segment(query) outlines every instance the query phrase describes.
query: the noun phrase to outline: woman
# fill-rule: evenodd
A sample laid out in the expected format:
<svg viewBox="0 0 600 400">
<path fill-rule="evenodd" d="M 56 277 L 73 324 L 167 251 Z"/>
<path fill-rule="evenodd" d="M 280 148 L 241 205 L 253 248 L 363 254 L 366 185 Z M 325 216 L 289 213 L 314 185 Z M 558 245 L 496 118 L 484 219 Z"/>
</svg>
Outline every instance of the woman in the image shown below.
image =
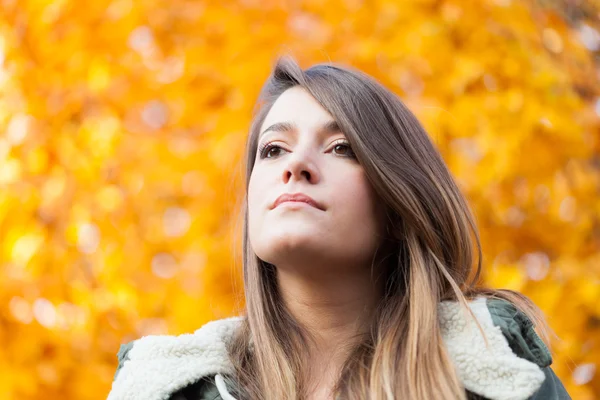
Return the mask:
<svg viewBox="0 0 600 400">
<path fill-rule="evenodd" d="M 549 367 L 552 361 L 549 350 L 533 329 L 532 320 L 541 328 L 547 328 L 538 308 L 521 293 L 476 287 L 481 268 L 481 247 L 473 218 L 464 198 L 422 126 L 398 97 L 361 71 L 325 63 L 303 70 L 290 58 L 280 58 L 263 89 L 251 127 L 246 150 L 246 201 L 244 205 L 244 278 L 246 301 L 246 316 L 210 322 L 192 334 L 147 336 L 121 346 L 118 356 L 119 364 L 109 399 L 267 399 L 569 399 L 565 389 Z"/>
</svg>

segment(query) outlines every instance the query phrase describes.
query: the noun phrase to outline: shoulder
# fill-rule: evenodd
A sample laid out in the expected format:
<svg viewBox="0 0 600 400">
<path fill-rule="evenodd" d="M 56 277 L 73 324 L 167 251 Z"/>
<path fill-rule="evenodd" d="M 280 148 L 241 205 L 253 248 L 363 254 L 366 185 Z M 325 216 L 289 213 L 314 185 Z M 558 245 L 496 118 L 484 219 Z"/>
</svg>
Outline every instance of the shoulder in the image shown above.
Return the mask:
<svg viewBox="0 0 600 400">
<path fill-rule="evenodd" d="M 450 355 L 467 390 L 489 399 L 570 399 L 562 384 L 551 369 L 552 359 L 550 351 L 535 331 L 531 320 L 513 304 L 505 300 L 480 296 L 468 303 L 470 310 L 485 334 L 485 338 L 470 316 L 462 313 L 462 307 L 456 302 L 443 302 L 440 306 L 442 333 Z"/>
<path fill-rule="evenodd" d="M 540 367 L 546 367 L 552 364 L 552 357 L 550 351 L 535 331 L 532 321 L 512 303 L 502 299 L 480 296 L 468 302 L 469 310 L 482 328 L 488 339 L 499 341 L 498 348 L 502 348 L 505 353 L 507 349 L 501 344 L 508 344 L 510 353 L 535 364 Z M 473 331 L 474 325 L 471 316 L 465 314 L 459 303 L 454 301 L 440 302 L 440 320 L 442 328 L 442 333 L 449 337 L 456 337 L 463 338 L 467 332 L 478 334 L 478 329 Z"/>
<path fill-rule="evenodd" d="M 528 360 L 543 368 L 552 365 L 552 357 L 550 351 L 535 331 L 532 321 L 520 310 L 513 304 L 505 300 L 499 299 L 487 299 L 487 306 L 494 324 L 499 327 L 507 340 L 513 352 L 520 357 Z"/>
<path fill-rule="evenodd" d="M 232 317 L 209 322 L 194 332 L 177 335 L 148 335 L 120 345 L 117 355 L 118 363 L 108 400 L 129 399 L 162 399 L 177 394 L 181 396 L 180 390 L 199 382 L 192 388 L 211 392 L 213 385 L 198 386 L 202 378 L 213 377 L 216 373 L 227 374 L 231 372 L 232 367 L 227 354 L 226 342 L 240 324 L 242 317 Z"/>
<path fill-rule="evenodd" d="M 486 304 L 491 316 L 493 322 L 502 332 L 514 354 L 521 358 L 536 364 L 544 374 L 544 380 L 541 386 L 529 399 L 567 400 L 571 398 L 564 387 L 562 383 L 551 368 L 552 360 L 551 352 L 535 331 L 533 322 L 529 319 L 525 313 L 520 310 L 512 303 L 501 299 L 487 299 Z"/>
<path fill-rule="evenodd" d="M 553 372 L 548 368 L 552 361 L 549 350 L 534 331 L 532 322 L 510 302 L 480 296 L 468 302 L 468 310 L 455 301 L 445 301 L 440 303 L 439 310 L 441 333 L 449 355 L 465 388 L 471 392 L 489 399 L 516 399 L 527 400 L 546 390 L 549 381 L 547 377 Z M 549 397 L 549 399 L 568 399 L 568 397 Z"/>
</svg>

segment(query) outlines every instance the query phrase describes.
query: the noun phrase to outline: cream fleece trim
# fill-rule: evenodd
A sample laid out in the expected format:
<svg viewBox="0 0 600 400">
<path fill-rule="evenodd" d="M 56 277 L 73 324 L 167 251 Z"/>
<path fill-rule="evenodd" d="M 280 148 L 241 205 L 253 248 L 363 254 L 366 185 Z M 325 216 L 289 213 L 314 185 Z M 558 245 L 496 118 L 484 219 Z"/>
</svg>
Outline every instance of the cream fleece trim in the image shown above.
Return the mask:
<svg viewBox="0 0 600 400">
<path fill-rule="evenodd" d="M 538 365 L 515 355 L 510 348 L 508 342 L 502 333 L 500 327 L 494 325 L 484 297 L 480 297 L 468 303 L 486 335 L 489 345 L 486 349 L 485 342 L 475 322 L 470 318 L 465 318 L 458 304 L 454 302 L 442 302 L 439 306 L 440 321 L 442 329 L 442 336 L 450 356 L 457 370 L 460 379 L 464 387 L 472 392 L 493 400 L 525 400 L 532 396 L 539 388 L 545 379 L 545 375 Z"/>
<path fill-rule="evenodd" d="M 114 382 L 107 400 L 168 400 L 172 394 L 203 377 L 218 374 L 228 374 L 233 372 L 225 347 L 225 341 L 234 331 L 244 317 L 232 317 L 207 323 L 192 334 L 173 335 L 149 335 L 136 340 Z M 513 353 L 499 327 L 494 326 L 484 296 L 468 303 L 484 331 L 489 343 L 488 349 L 476 324 L 464 313 L 457 302 L 441 302 L 439 308 L 443 339 L 464 387 L 472 392 L 493 400 L 525 400 L 535 393 L 542 384 L 545 377 L 543 371 L 534 363 L 518 357 Z"/>
</svg>

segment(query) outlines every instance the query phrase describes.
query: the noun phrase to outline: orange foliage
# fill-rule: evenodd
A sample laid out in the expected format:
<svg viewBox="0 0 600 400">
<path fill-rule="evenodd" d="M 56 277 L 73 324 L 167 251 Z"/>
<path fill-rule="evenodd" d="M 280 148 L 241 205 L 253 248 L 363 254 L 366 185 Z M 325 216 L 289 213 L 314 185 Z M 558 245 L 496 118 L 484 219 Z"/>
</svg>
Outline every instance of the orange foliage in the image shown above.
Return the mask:
<svg viewBox="0 0 600 400">
<path fill-rule="evenodd" d="M 4 0 L 0 4 L 0 289 L 3 348 L 0 352 L 0 399 L 105 399 L 114 375 L 119 344 L 147 334 L 190 332 L 208 320 L 233 314 L 240 295 L 240 243 L 235 241 L 237 207 L 242 191 L 240 163 L 252 106 L 277 53 L 292 52 L 304 66 L 330 60 L 361 68 L 401 95 L 426 126 L 473 206 L 482 234 L 487 281 L 494 286 L 521 290 L 541 306 L 561 340 L 554 339 L 554 368 L 576 400 L 600 398 L 600 214 L 599 81 L 593 56 L 600 48 L 597 21 L 588 19 L 600 10 L 598 2 L 587 2 L 580 16 L 567 0 L 540 5 L 510 0 L 329 1 L 301 0 L 289 2 L 266 0 L 221 1 L 163 0 Z"/>
</svg>

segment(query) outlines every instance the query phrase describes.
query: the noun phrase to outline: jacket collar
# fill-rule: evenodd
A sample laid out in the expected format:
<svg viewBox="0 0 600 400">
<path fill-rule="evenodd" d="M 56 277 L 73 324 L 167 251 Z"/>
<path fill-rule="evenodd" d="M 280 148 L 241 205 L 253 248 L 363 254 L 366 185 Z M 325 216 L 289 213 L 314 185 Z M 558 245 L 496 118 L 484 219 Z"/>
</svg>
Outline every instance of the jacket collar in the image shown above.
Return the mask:
<svg viewBox="0 0 600 400">
<path fill-rule="evenodd" d="M 107 400 L 166 400 L 172 394 L 204 377 L 233 373 L 233 367 L 228 358 L 225 343 L 244 317 L 232 317 L 207 323 L 192 334 L 173 335 L 149 335 L 136 340 L 115 379 Z M 447 301 L 439 303 L 439 315 L 443 340 L 463 386 L 469 391 L 492 400 L 525 400 L 534 394 L 543 383 L 545 376 L 539 365 L 514 355 L 500 328 L 494 325 L 486 303 L 486 298 L 481 296 L 467 303 L 484 331 L 488 342 L 487 346 L 476 324 L 461 308 L 457 302 Z"/>
</svg>

